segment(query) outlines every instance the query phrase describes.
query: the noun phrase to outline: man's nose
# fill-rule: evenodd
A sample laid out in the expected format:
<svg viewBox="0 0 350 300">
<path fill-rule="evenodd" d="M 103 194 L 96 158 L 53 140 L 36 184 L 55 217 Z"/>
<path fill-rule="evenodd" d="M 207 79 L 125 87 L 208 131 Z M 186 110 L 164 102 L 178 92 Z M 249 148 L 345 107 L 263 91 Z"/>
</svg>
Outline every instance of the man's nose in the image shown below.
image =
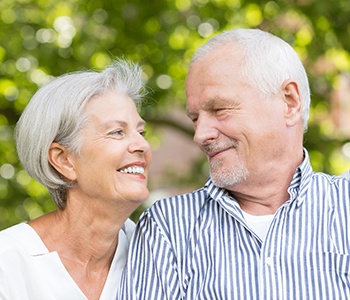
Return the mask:
<svg viewBox="0 0 350 300">
<path fill-rule="evenodd" d="M 214 118 L 212 118 L 206 115 L 202 115 L 198 117 L 198 118 L 195 125 L 195 131 L 193 141 L 199 146 L 210 143 L 212 141 L 218 138 L 219 134 L 219 132 L 216 126 L 216 122 Z"/>
</svg>

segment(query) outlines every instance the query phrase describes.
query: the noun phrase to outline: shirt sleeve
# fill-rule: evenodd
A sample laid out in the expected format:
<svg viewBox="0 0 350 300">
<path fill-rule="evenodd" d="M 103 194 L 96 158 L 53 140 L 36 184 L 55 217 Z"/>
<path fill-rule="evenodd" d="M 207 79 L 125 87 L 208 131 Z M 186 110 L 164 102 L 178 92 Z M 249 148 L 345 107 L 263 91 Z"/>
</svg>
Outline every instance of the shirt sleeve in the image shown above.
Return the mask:
<svg viewBox="0 0 350 300">
<path fill-rule="evenodd" d="M 159 300 L 172 299 L 181 299 L 179 276 L 176 264 L 176 258 L 169 239 L 165 231 L 164 223 L 155 221 L 147 210 L 142 216 L 136 227 L 134 235 L 131 241 L 127 262 L 121 281 L 118 299 L 128 300 L 145 299 Z"/>
</svg>

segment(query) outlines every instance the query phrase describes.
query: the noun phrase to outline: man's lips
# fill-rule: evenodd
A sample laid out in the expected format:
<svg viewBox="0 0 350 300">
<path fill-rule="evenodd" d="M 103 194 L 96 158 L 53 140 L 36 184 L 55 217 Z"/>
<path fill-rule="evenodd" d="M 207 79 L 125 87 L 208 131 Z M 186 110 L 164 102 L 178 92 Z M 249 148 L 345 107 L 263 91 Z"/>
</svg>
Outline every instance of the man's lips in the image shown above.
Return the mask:
<svg viewBox="0 0 350 300">
<path fill-rule="evenodd" d="M 206 155 L 210 158 L 212 158 L 221 153 L 226 151 L 227 150 L 231 148 L 226 149 L 228 148 L 223 149 L 218 151 L 216 151 L 206 152 Z"/>
<path fill-rule="evenodd" d="M 233 140 L 228 143 L 226 143 L 223 145 L 213 145 L 215 144 L 204 145 L 203 144 L 202 149 L 204 152 L 208 157 L 208 158 L 212 158 L 217 155 L 228 150 L 237 148 L 238 144 L 239 143 L 235 140 Z"/>
</svg>

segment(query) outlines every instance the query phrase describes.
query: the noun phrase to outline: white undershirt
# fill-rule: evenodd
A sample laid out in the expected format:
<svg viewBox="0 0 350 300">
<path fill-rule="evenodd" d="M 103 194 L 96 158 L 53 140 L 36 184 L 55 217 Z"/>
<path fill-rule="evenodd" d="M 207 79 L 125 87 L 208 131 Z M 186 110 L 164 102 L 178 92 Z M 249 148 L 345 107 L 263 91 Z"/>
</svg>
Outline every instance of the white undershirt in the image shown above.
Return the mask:
<svg viewBox="0 0 350 300">
<path fill-rule="evenodd" d="M 260 237 L 262 241 L 264 241 L 266 234 L 274 216 L 274 214 L 265 215 L 257 216 L 246 213 L 242 209 L 243 215 L 249 227 Z"/>
</svg>

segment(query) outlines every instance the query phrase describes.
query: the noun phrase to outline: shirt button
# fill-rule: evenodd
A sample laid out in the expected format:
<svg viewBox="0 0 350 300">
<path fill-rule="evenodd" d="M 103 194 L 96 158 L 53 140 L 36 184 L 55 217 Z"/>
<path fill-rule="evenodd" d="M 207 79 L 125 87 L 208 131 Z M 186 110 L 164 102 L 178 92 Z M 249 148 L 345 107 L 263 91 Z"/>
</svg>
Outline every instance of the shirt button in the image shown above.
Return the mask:
<svg viewBox="0 0 350 300">
<path fill-rule="evenodd" d="M 268 257 L 265 259 L 265 263 L 269 266 L 272 266 L 273 262 L 272 257 Z"/>
</svg>

